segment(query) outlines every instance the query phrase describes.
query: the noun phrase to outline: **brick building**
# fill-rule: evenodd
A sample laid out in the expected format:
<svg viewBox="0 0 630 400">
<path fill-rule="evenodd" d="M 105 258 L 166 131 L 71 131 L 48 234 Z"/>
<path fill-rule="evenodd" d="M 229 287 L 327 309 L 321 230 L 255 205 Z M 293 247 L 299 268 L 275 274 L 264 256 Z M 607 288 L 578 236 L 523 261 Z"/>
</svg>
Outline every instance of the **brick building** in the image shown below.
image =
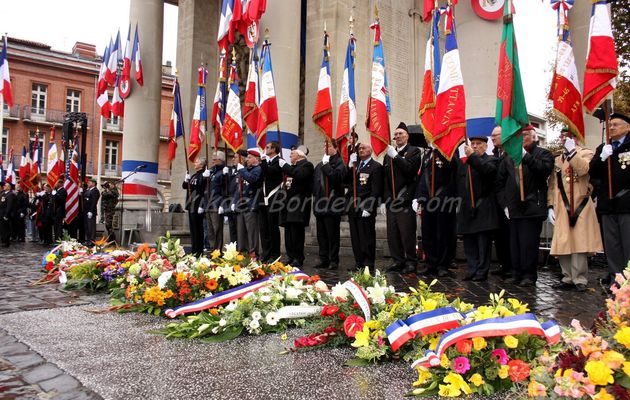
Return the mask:
<svg viewBox="0 0 630 400">
<path fill-rule="evenodd" d="M 86 174 L 96 178 L 98 162 L 102 163 L 101 174 L 102 180 L 114 181 L 121 177 L 122 144 L 124 118 L 103 119 L 103 146 L 101 156 L 97 157 L 99 142 L 100 110 L 95 100 L 95 92 L 101 60 L 95 51 L 95 45 L 77 42 L 70 53 L 53 50 L 49 45 L 15 38 L 8 38 L 8 56 L 14 105 L 10 108 L 4 103 L 3 116 L 3 127 L 0 139 L 0 153 L 3 157 L 5 169 L 9 162 L 8 155 L 12 147 L 14 152 L 14 166 L 19 166 L 22 148 L 33 141 L 38 130 L 40 139 L 40 154 L 42 177 L 47 169 L 47 151 L 50 141 L 50 128 L 56 127 L 55 141 L 61 146 L 63 116 L 68 112 L 85 112 L 88 118 L 86 149 L 87 157 Z M 154 133 L 160 136 L 158 182 L 161 186 L 158 196 L 165 206 L 170 196 L 170 173 L 167 155 L 168 128 L 173 101 L 171 67 L 163 66 L 162 85 L 162 97 L 160 113 L 160 131 Z"/>
</svg>

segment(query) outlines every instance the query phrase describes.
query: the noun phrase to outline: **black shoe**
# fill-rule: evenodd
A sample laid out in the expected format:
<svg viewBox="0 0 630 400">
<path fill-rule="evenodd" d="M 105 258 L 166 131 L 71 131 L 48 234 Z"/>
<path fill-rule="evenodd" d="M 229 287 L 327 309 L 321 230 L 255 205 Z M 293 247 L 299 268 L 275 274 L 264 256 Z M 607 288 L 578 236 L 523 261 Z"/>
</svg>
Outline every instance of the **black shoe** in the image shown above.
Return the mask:
<svg viewBox="0 0 630 400">
<path fill-rule="evenodd" d="M 328 267 L 328 269 L 333 270 L 337 270 L 339 267 L 338 263 L 334 262 L 331 262 Z"/>
<path fill-rule="evenodd" d="M 609 275 L 604 278 L 600 279 L 600 284 L 605 285 L 610 285 L 612 283 L 612 279 L 610 275 Z"/>
<path fill-rule="evenodd" d="M 536 286 L 536 282 L 528 278 L 526 278 L 522 280 L 521 281 L 518 285 L 518 286 L 523 287 L 531 287 Z"/>
<path fill-rule="evenodd" d="M 579 292 L 586 292 L 587 290 L 587 286 L 583 284 L 576 284 L 575 287 L 576 291 Z"/>
<path fill-rule="evenodd" d="M 400 272 L 403 270 L 404 266 L 403 264 L 392 264 L 387 268 L 387 272 Z"/>
<path fill-rule="evenodd" d="M 467 274 L 463 279 L 463 281 L 469 281 L 473 280 L 474 276 L 474 274 Z"/>
<path fill-rule="evenodd" d="M 504 283 L 510 284 L 519 285 L 520 281 L 520 279 L 513 277 L 509 277 L 511 278 L 505 279 Z"/>
<path fill-rule="evenodd" d="M 416 272 L 416 267 L 417 266 L 408 264 L 409 265 L 405 265 L 401 272 L 403 274 L 411 274 Z"/>
<path fill-rule="evenodd" d="M 477 277 L 473 277 L 472 280 L 474 282 L 482 282 L 487 281 L 487 276 L 475 276 Z"/>
<path fill-rule="evenodd" d="M 570 283 L 562 282 L 552 285 L 552 288 L 555 289 L 567 290 L 575 288 L 574 287 L 574 285 Z"/>
<path fill-rule="evenodd" d="M 329 264 L 328 262 L 323 262 L 321 261 L 315 265 L 314 268 L 320 269 L 324 269 L 328 268 Z"/>
</svg>

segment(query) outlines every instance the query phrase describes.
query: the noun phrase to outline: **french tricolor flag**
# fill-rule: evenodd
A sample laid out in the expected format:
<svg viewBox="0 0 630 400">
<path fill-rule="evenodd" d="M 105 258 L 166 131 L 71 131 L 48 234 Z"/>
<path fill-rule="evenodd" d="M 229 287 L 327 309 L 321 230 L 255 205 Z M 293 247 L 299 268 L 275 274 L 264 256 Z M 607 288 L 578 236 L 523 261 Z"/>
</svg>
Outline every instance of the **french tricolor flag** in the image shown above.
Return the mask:
<svg viewBox="0 0 630 400">
<path fill-rule="evenodd" d="M 378 19 L 370 26 L 374 31 L 374 45 L 372 65 L 371 86 L 370 96 L 368 98 L 368 103 L 366 123 L 366 128 L 370 132 L 372 148 L 377 156 L 381 155 L 390 143 L 389 114 L 391 110 L 388 89 L 388 82 L 385 67 L 384 52 L 380 29 L 380 23 Z"/>
<path fill-rule="evenodd" d="M 618 71 L 618 65 L 614 41 L 612 33 L 611 21 L 607 1 L 601 0 L 593 3 L 589 35 L 589 47 L 586 64 L 584 78 L 584 91 L 583 102 L 587 112 L 592 114 L 616 87 Z"/>
<path fill-rule="evenodd" d="M 30 180 L 33 184 L 37 184 L 39 180 L 40 165 L 39 152 L 40 143 L 39 142 L 39 130 L 37 130 L 35 134 L 35 139 L 31 148 L 32 152 L 31 160 L 32 160 L 30 168 L 31 168 L 29 178 L 30 176 Z"/>
<path fill-rule="evenodd" d="M 318 82 L 318 90 L 313 113 L 312 116 L 313 121 L 316 125 L 321 133 L 325 136 L 328 141 L 332 141 L 333 127 L 332 101 L 331 88 L 331 81 L 329 61 L 329 35 L 324 31 L 324 42 L 323 57 Z"/>
<path fill-rule="evenodd" d="M 124 100 L 129 96 L 131 89 L 131 52 L 130 34 L 131 26 L 129 25 L 128 35 L 126 40 L 122 71 L 121 72 L 121 76 L 119 82 L 119 89 L 120 95 Z"/>
<path fill-rule="evenodd" d="M 191 128 L 190 142 L 188 152 L 188 158 L 190 161 L 194 161 L 201 149 L 203 138 L 206 128 L 205 126 L 207 118 L 206 111 L 205 85 L 206 83 L 207 71 L 203 66 L 198 69 L 199 74 L 198 81 L 198 91 L 196 99 L 194 111 Z"/>
<path fill-rule="evenodd" d="M 173 107 L 169 127 L 169 135 L 168 158 L 171 162 L 175 157 L 175 151 L 177 147 L 177 138 L 184 136 L 184 127 L 181 97 L 178 80 L 175 77 L 173 88 Z"/>
<path fill-rule="evenodd" d="M 254 45 L 250 55 L 250 64 L 248 72 L 248 77 L 246 86 L 246 90 L 243 108 L 243 117 L 246 125 L 250 132 L 255 133 L 257 130 L 258 115 L 259 99 L 259 84 L 258 61 L 258 50 L 255 44 Z"/>
<path fill-rule="evenodd" d="M 337 123 L 336 138 L 338 142 L 341 140 L 339 147 L 345 162 L 348 162 L 347 145 L 349 140 L 349 136 L 357 124 L 356 98 L 354 73 L 356 40 L 352 34 L 350 34 L 346 52 L 344 67 L 339 105 L 339 110 Z"/>
<path fill-rule="evenodd" d="M 257 143 L 259 147 L 264 148 L 266 143 L 266 135 L 270 126 L 277 125 L 278 119 L 278 111 L 272 67 L 270 48 L 271 44 L 265 39 L 261 53 L 261 66 L 262 72 L 260 90 L 260 98 L 259 117 L 257 125 Z"/>
<path fill-rule="evenodd" d="M 25 191 L 28 191 L 32 187 L 30 181 L 30 155 L 25 146 L 23 148 L 21 160 L 19 170 L 20 183 Z"/>
<path fill-rule="evenodd" d="M 108 56 L 107 67 L 105 74 L 105 79 L 107 83 L 111 86 L 115 85 L 116 81 L 118 62 L 122 57 L 120 47 L 121 47 L 120 40 L 120 31 L 119 31 L 115 42 L 110 42 L 110 48 Z"/>
<path fill-rule="evenodd" d="M 117 76 L 117 77 L 113 93 L 111 105 L 111 111 L 114 117 L 124 117 L 124 102 L 119 93 L 119 80 L 121 79 L 121 75 Z"/>
<path fill-rule="evenodd" d="M 17 180 L 14 169 L 13 158 L 13 148 L 11 148 L 9 152 L 7 169 L 6 173 L 5 182 L 10 182 L 8 183 L 16 184 Z"/>
<path fill-rule="evenodd" d="M 445 44 L 445 53 L 442 61 L 439 86 L 437 90 L 433 139 L 433 144 L 450 162 L 455 151 L 465 138 L 466 134 L 466 109 L 463 77 L 461 72 L 460 57 L 456 39 L 455 23 L 453 19 L 453 10 L 450 5 L 446 10 L 447 24 L 451 28 L 447 33 Z"/>
<path fill-rule="evenodd" d="M 235 0 L 223 0 L 221 9 L 221 13 L 217 38 L 219 48 L 226 51 L 229 43 L 229 36 L 230 28 L 232 24 L 233 13 Z"/>
<path fill-rule="evenodd" d="M 12 108 L 13 102 L 12 97 L 10 76 L 9 67 L 7 56 L 7 51 L 8 45 L 6 36 L 4 36 L 2 52 L 1 50 L 0 55 L 0 93 L 3 97 L 3 101 Z"/>
<path fill-rule="evenodd" d="M 137 82 L 140 86 L 143 86 L 143 71 L 141 57 L 140 46 L 140 42 L 138 30 L 138 26 L 136 23 L 134 40 L 132 52 L 132 62 L 135 66 L 135 78 Z"/>
<path fill-rule="evenodd" d="M 226 111 L 222 133 L 222 136 L 227 145 L 235 152 L 240 148 L 243 142 L 243 128 L 241 107 L 240 102 L 237 71 L 235 61 L 230 66 L 229 88 Z"/>
<path fill-rule="evenodd" d="M 432 142 L 433 138 L 436 100 L 436 92 L 439 81 L 440 65 L 439 30 L 438 26 L 440 18 L 439 10 L 435 10 L 433 14 L 432 28 L 429 34 L 426 47 L 422 94 L 419 107 L 419 113 L 420 121 L 424 134 L 428 141 Z"/>
<path fill-rule="evenodd" d="M 211 119 L 211 126 L 213 127 L 214 135 L 214 148 L 218 147 L 219 140 L 224 121 L 227 96 L 227 86 L 226 82 L 227 78 L 227 60 L 225 51 L 221 51 L 219 62 L 219 77 L 213 103 Z"/>
</svg>

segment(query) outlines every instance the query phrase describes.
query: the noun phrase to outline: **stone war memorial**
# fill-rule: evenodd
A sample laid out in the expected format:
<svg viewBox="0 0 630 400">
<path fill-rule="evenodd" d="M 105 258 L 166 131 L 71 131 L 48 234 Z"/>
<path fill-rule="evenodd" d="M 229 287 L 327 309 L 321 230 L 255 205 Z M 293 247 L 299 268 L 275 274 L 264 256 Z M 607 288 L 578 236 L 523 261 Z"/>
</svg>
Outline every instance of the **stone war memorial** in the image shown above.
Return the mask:
<svg viewBox="0 0 630 400">
<path fill-rule="evenodd" d="M 545 0 L 533 7 L 529 0 L 129 0 L 129 34 L 110 41 L 99 58 L 93 45 L 77 42 L 72 56 L 26 38 L 4 38 L 0 59 L 0 94 L 3 134 L 0 168 L 0 399 L 399 399 L 404 397 L 496 399 L 630 399 L 630 167 L 630 118 L 612 96 L 623 84 L 626 46 L 616 46 L 614 18 L 620 6 L 603 1 Z M 66 113 L 40 112 L 54 95 L 41 63 L 56 64 L 59 58 L 94 78 L 91 92 L 66 87 Z M 177 7 L 176 72 L 162 66 L 166 7 Z M 527 57 L 537 45 L 541 59 L 552 53 L 547 81 Z M 21 153 L 9 138 L 21 125 L 35 127 Z M 121 165 L 113 135 L 122 135 Z M 547 30 L 552 33 L 549 47 L 537 38 Z M 89 95 L 95 110 L 77 107 Z M 160 123 L 165 112 L 170 117 L 167 128 Z M 26 72 L 40 74 L 26 84 Z M 160 166 L 168 160 L 168 180 Z"/>
</svg>

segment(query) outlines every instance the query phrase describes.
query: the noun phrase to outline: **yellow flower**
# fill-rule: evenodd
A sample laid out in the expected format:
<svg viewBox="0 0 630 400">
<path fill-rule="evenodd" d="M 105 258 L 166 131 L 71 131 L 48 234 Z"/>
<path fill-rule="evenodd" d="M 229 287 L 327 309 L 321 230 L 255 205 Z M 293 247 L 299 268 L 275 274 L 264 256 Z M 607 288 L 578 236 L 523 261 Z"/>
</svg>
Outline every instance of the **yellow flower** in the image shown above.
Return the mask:
<svg viewBox="0 0 630 400">
<path fill-rule="evenodd" d="M 625 327 L 621 329 L 614 335 L 614 339 L 620 344 L 624 345 L 625 347 L 630 349 L 630 327 Z"/>
<path fill-rule="evenodd" d="M 221 251 L 219 249 L 215 249 L 211 254 L 211 257 L 213 260 L 219 258 L 221 254 Z"/>
<path fill-rule="evenodd" d="M 46 256 L 46 261 L 49 262 L 54 262 L 56 259 L 56 255 L 53 253 L 51 253 Z"/>
<path fill-rule="evenodd" d="M 359 332 L 356 333 L 355 340 L 351 345 L 354 347 L 365 347 L 369 345 L 370 332 L 369 328 L 367 328 L 364 324 L 363 330 Z"/>
<path fill-rule="evenodd" d="M 440 336 L 435 336 L 429 340 L 429 349 L 434 351 L 436 349 L 440 339 Z"/>
<path fill-rule="evenodd" d="M 423 311 L 431 311 L 436 309 L 437 305 L 437 301 L 434 299 L 428 298 L 430 299 L 425 299 L 422 295 L 421 299 L 422 307 L 423 307 Z"/>
<path fill-rule="evenodd" d="M 417 368 L 418 374 L 418 378 L 413 384 L 413 386 L 420 386 L 425 384 L 434 375 L 425 367 L 419 367 Z"/>
<path fill-rule="evenodd" d="M 281 335 L 281 339 L 282 341 L 286 341 L 288 337 L 286 333 Z"/>
<path fill-rule="evenodd" d="M 603 353 L 601 360 L 606 364 L 606 366 L 612 369 L 618 369 L 625 361 L 624 355 L 615 351 L 610 350 Z"/>
<path fill-rule="evenodd" d="M 236 257 L 237 262 L 238 261 L 242 261 L 244 260 L 244 256 L 240 254 L 239 253 Z"/>
<path fill-rule="evenodd" d="M 474 337 L 476 338 L 472 338 L 473 346 L 474 349 L 478 351 L 483 349 L 487 347 L 487 343 L 483 337 Z"/>
<path fill-rule="evenodd" d="M 588 361 L 584 369 L 586 371 L 591 382 L 596 385 L 605 386 L 609 383 L 614 383 L 613 372 L 610 368 L 609 369 L 603 361 Z"/>
<path fill-rule="evenodd" d="M 614 396 L 608 393 L 605 388 L 601 388 L 599 392 L 592 398 L 595 400 L 615 400 Z"/>
<path fill-rule="evenodd" d="M 474 373 L 469 379 L 469 381 L 477 387 L 481 386 L 484 382 L 485 382 L 483 378 L 479 373 Z"/>
<path fill-rule="evenodd" d="M 478 307 L 474 314 L 474 319 L 477 321 L 491 318 L 495 317 L 494 313 L 493 312 L 493 308 L 492 308 L 488 306 L 482 306 Z"/>
<path fill-rule="evenodd" d="M 457 310 L 463 313 L 470 311 L 474 309 L 474 304 L 470 303 L 460 302 Z"/>
<path fill-rule="evenodd" d="M 446 354 L 442 354 L 441 358 L 440 359 L 440 365 L 444 368 L 449 368 L 450 366 L 450 362 Z"/>
<path fill-rule="evenodd" d="M 472 392 L 469 385 L 468 385 L 460 374 L 451 372 L 443 379 L 444 383 L 450 383 L 459 390 L 463 391 L 466 394 L 471 394 Z"/>
<path fill-rule="evenodd" d="M 364 323 L 364 327 L 367 327 L 371 330 L 376 330 L 381 328 L 381 324 L 378 320 L 374 320 L 374 319 Z"/>
<path fill-rule="evenodd" d="M 503 306 L 499 306 L 497 309 L 497 313 L 498 313 L 500 317 L 508 317 L 513 316 L 516 314 L 507 308 L 508 307 Z"/>
<path fill-rule="evenodd" d="M 516 314 L 521 314 L 525 313 L 529 311 L 528 304 L 524 303 L 522 303 L 518 300 L 514 298 L 511 298 L 507 299 L 508 303 L 512 306 L 512 308 Z"/>
<path fill-rule="evenodd" d="M 461 391 L 453 386 L 454 385 L 439 385 L 439 396 L 446 397 L 458 397 L 461 395 Z"/>
<path fill-rule="evenodd" d="M 546 388 L 543 384 L 539 383 L 533 379 L 529 382 L 528 387 L 528 395 L 531 397 L 546 397 L 547 393 L 546 392 Z"/>
<path fill-rule="evenodd" d="M 509 369 L 508 365 L 501 365 L 499 370 L 498 375 L 501 379 L 506 379 L 509 375 Z"/>
<path fill-rule="evenodd" d="M 630 362 L 624 362 L 623 365 L 623 370 L 625 374 L 629 377 L 630 377 Z"/>
<path fill-rule="evenodd" d="M 511 349 L 518 347 L 518 339 L 511 335 L 509 335 L 504 337 L 504 342 L 508 348 L 513 348 Z"/>
</svg>

